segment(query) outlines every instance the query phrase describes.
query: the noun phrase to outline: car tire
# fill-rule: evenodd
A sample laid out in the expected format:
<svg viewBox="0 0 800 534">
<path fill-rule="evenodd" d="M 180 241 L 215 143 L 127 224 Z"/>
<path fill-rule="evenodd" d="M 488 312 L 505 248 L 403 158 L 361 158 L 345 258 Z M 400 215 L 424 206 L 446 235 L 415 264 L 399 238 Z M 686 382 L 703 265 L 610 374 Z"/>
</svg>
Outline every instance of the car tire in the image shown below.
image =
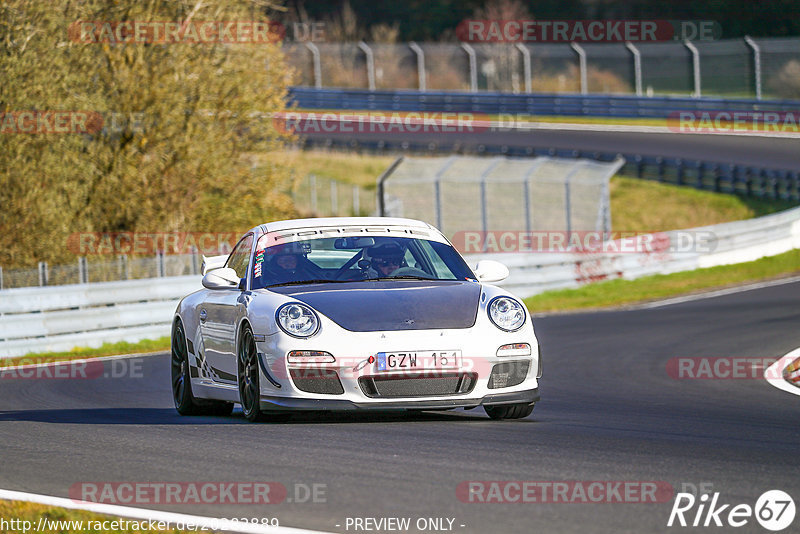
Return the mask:
<svg viewBox="0 0 800 534">
<path fill-rule="evenodd" d="M 494 405 L 484 406 L 485 411 L 490 418 L 494 420 L 511 419 L 519 419 L 524 418 L 530 415 L 534 408 L 534 403 L 529 404 Z"/>
<path fill-rule="evenodd" d="M 284 422 L 290 420 L 291 414 L 266 412 L 260 409 L 260 376 L 257 349 L 251 328 L 247 325 L 243 331 L 238 351 L 237 362 L 237 380 L 241 405 L 245 418 L 252 422 Z"/>
<path fill-rule="evenodd" d="M 187 342 L 182 322 L 178 319 L 173 326 L 171 340 L 171 376 L 174 406 L 180 415 L 230 415 L 233 408 L 233 403 L 200 399 L 196 399 L 193 395 L 191 387 L 191 378 L 189 366 Z"/>
</svg>

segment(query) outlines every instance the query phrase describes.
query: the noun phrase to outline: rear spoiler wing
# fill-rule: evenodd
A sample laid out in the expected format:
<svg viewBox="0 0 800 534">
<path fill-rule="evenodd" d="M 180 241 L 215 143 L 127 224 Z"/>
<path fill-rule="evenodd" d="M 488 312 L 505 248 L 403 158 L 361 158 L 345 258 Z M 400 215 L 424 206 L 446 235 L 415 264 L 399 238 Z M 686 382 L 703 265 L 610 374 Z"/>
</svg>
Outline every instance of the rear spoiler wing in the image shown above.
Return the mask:
<svg viewBox="0 0 800 534">
<path fill-rule="evenodd" d="M 203 255 L 203 260 L 202 264 L 201 271 L 203 275 L 207 274 L 209 271 L 223 267 L 225 264 L 229 255 L 227 254 L 220 255 L 207 257 Z"/>
</svg>

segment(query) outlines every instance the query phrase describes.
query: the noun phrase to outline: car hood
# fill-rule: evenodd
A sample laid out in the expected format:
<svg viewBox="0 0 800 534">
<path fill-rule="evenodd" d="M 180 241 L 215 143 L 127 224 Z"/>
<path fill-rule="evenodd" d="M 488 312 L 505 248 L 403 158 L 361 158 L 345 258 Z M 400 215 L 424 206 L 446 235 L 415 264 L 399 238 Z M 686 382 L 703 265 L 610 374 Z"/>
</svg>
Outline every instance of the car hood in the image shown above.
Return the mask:
<svg viewBox="0 0 800 534">
<path fill-rule="evenodd" d="M 315 284 L 272 287 L 270 291 L 291 297 L 307 304 L 345 329 L 357 332 L 432 329 L 448 329 L 469 328 L 475 324 L 481 290 L 480 284 L 474 282 L 398 280 L 394 281 L 363 281 L 348 283 Z"/>
</svg>

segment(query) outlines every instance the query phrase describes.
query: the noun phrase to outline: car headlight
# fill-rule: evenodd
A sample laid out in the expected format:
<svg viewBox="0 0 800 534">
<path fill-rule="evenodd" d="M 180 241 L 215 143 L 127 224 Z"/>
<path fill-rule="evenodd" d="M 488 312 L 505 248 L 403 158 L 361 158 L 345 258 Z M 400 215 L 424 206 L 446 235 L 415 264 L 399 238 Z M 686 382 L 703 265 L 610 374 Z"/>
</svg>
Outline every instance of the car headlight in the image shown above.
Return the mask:
<svg viewBox="0 0 800 534">
<path fill-rule="evenodd" d="M 276 313 L 276 321 L 280 328 L 286 333 L 294 337 L 299 337 L 303 338 L 312 336 L 318 331 L 320 323 L 316 313 L 309 306 L 299 303 L 288 303 L 281 306 Z"/>
<path fill-rule="evenodd" d="M 494 324 L 502 330 L 512 332 L 521 328 L 525 321 L 526 313 L 523 305 L 513 299 L 506 297 L 497 297 L 490 301 L 487 308 L 489 317 Z"/>
</svg>

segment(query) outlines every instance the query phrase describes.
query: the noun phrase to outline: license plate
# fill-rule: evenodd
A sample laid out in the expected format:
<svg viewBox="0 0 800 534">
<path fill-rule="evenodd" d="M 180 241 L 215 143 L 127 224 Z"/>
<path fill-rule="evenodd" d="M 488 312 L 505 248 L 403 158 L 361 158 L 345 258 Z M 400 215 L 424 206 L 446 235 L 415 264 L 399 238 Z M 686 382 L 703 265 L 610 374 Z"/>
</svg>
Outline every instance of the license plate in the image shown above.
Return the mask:
<svg viewBox="0 0 800 534">
<path fill-rule="evenodd" d="M 376 356 L 376 371 L 387 371 L 417 369 L 423 370 L 428 369 L 459 369 L 461 361 L 461 350 L 450 350 L 448 351 L 418 351 L 396 352 L 379 352 Z"/>
</svg>

